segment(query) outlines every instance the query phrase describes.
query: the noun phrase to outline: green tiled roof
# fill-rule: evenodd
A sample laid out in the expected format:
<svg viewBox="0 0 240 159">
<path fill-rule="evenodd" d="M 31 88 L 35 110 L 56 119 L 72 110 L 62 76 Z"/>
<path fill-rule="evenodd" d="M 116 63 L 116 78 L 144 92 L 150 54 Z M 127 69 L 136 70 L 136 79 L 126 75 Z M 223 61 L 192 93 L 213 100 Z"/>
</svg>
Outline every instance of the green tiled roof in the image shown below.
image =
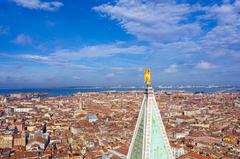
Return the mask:
<svg viewBox="0 0 240 159">
<path fill-rule="evenodd" d="M 143 137 L 144 123 L 144 111 L 143 114 L 141 116 L 141 120 L 137 133 L 136 138 L 134 142 L 133 151 L 132 149 L 131 159 L 138 159 L 142 158 L 143 141 Z"/>
<path fill-rule="evenodd" d="M 140 111 L 138 119 L 134 133 L 129 150 L 128 154 L 127 159 L 175 159 L 173 158 L 171 150 L 167 135 L 161 117 L 153 91 L 151 86 L 148 86 L 146 90 Z"/>
</svg>

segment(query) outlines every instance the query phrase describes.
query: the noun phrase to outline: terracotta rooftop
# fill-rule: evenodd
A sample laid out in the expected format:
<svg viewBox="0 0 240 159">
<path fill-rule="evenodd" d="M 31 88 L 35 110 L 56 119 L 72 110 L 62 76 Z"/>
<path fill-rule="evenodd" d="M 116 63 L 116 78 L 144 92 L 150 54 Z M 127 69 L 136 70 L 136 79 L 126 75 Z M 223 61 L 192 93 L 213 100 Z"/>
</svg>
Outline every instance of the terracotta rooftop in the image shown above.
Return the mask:
<svg viewBox="0 0 240 159">
<path fill-rule="evenodd" d="M 181 159 L 208 159 L 208 158 L 204 156 L 194 152 L 188 152 L 188 153 L 178 158 Z"/>
</svg>

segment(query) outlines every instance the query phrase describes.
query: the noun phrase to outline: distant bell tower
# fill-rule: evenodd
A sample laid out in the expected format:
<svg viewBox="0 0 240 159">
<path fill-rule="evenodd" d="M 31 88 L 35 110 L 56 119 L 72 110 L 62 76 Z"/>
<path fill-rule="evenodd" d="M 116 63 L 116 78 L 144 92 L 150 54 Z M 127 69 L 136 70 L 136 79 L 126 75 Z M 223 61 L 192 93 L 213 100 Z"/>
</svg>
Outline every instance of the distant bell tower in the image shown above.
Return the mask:
<svg viewBox="0 0 240 159">
<path fill-rule="evenodd" d="M 75 111 L 74 115 L 86 115 L 87 113 L 83 108 L 83 104 L 81 96 L 77 102 L 78 104 L 78 109 Z"/>
<path fill-rule="evenodd" d="M 146 85 L 146 87 L 143 100 L 141 106 L 137 121 L 131 142 L 128 153 L 127 158 L 128 159 L 174 159 L 169 142 L 161 116 L 157 103 L 155 99 L 154 93 L 151 82 L 151 73 L 150 69 L 145 69 L 144 72 L 144 81 Z"/>
<path fill-rule="evenodd" d="M 82 98 L 80 98 L 79 101 L 79 110 L 80 112 L 83 111 L 82 102 Z"/>
</svg>

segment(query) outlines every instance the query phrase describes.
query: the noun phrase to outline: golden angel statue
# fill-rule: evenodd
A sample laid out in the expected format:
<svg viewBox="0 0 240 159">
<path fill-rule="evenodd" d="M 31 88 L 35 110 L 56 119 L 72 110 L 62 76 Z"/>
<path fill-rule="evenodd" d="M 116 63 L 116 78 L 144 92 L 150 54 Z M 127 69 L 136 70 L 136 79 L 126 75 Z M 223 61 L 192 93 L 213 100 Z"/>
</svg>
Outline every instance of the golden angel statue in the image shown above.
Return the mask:
<svg viewBox="0 0 240 159">
<path fill-rule="evenodd" d="M 151 73 L 150 69 L 145 69 L 144 72 L 144 83 L 148 84 L 146 85 L 151 85 Z"/>
</svg>

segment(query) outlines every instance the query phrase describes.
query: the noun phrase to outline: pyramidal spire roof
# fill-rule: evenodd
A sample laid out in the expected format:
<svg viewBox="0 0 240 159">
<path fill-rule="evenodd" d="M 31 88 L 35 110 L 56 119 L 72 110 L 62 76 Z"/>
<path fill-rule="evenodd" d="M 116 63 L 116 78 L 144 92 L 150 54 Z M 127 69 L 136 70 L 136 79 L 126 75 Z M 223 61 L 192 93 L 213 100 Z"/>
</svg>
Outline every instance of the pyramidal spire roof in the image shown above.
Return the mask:
<svg viewBox="0 0 240 159">
<path fill-rule="evenodd" d="M 127 159 L 174 159 L 173 155 L 172 154 L 170 146 L 163 122 L 155 98 L 152 86 L 148 83 L 147 82 L 147 87 L 145 91 L 144 96 L 140 110 L 137 122 L 128 152 Z M 151 79 L 151 73 L 150 75 L 150 81 Z M 145 77 L 145 72 L 144 75 Z"/>
</svg>

